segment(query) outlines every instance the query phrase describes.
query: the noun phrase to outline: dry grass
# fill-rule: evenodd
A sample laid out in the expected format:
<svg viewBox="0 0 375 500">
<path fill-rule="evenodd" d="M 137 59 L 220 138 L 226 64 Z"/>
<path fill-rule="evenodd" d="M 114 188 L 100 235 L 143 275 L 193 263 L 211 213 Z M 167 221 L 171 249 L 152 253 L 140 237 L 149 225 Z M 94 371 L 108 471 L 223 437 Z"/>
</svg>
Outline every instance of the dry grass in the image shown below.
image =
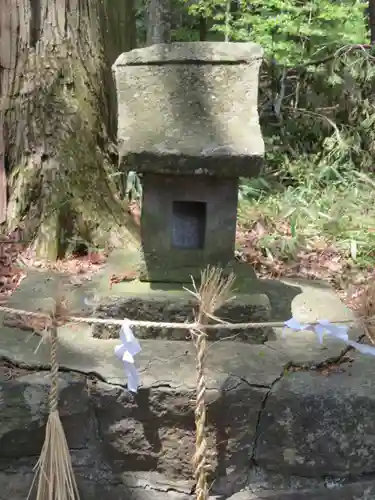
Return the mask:
<svg viewBox="0 0 375 500">
<path fill-rule="evenodd" d="M 47 423 L 45 441 L 36 467 L 38 480 L 36 500 L 79 500 L 79 494 L 72 467 L 69 449 L 58 411 L 55 411 L 50 413 Z M 27 499 L 29 500 L 31 493 L 31 489 Z"/>
<path fill-rule="evenodd" d="M 58 387 L 59 367 L 57 358 L 58 338 L 58 326 L 63 323 L 67 313 L 67 302 L 63 297 L 60 288 L 56 298 L 47 331 L 44 336 L 50 343 L 51 375 L 51 385 L 49 399 L 49 416 L 47 421 L 45 438 L 40 457 L 35 467 L 36 471 L 34 479 L 28 497 L 29 500 L 36 484 L 37 483 L 36 500 L 79 500 L 79 494 L 72 466 L 69 448 L 66 439 L 65 433 L 61 422 L 58 410 Z"/>
<path fill-rule="evenodd" d="M 184 288 L 198 300 L 199 307 L 195 315 L 195 321 L 200 324 L 205 321 L 206 318 L 221 322 L 220 319 L 214 316 L 215 311 L 219 310 L 223 305 L 234 298 L 232 291 L 235 278 L 234 272 L 227 275 L 225 275 L 222 269 L 215 267 L 208 266 L 201 272 L 201 282 L 198 289 L 193 279 L 193 290 Z"/>
</svg>

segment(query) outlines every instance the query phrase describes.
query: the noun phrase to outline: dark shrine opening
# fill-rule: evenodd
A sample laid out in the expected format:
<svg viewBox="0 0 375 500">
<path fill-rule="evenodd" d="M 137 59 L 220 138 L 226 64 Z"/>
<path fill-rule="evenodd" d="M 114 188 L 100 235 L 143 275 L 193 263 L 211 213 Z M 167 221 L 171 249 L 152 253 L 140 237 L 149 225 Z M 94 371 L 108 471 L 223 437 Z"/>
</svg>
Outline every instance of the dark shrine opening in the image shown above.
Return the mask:
<svg viewBox="0 0 375 500">
<path fill-rule="evenodd" d="M 203 249 L 205 244 L 206 222 L 206 202 L 188 201 L 173 201 L 172 206 L 172 247 L 179 249 Z"/>
</svg>

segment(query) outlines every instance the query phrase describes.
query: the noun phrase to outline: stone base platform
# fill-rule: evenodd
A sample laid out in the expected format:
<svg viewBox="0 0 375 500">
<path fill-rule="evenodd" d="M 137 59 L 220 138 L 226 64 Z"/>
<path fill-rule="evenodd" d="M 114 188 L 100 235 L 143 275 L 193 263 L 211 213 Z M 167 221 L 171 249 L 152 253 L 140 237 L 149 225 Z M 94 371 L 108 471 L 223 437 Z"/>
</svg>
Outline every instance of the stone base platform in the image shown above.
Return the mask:
<svg viewBox="0 0 375 500">
<path fill-rule="evenodd" d="M 114 285 L 110 290 L 104 291 L 103 283 L 99 279 L 97 288 L 102 291 L 99 296 L 99 301 L 91 313 L 100 318 L 114 317 L 148 321 L 173 322 L 192 322 L 197 301 L 185 288 L 193 289 L 192 277 L 198 287 L 202 268 L 172 268 L 166 274 L 163 269 L 153 268 L 152 277 L 144 272 L 145 268 L 141 252 L 121 250 L 112 253 L 107 267 L 117 274 L 125 275 L 128 269 L 130 280 Z M 265 322 L 271 318 L 271 303 L 266 293 L 259 289 L 258 281 L 251 266 L 233 260 L 223 267 L 224 275 L 235 273 L 233 292 L 234 298 L 215 314 L 221 319 L 230 322 Z M 245 330 L 210 330 L 210 340 L 226 339 L 230 338 L 250 343 L 261 343 L 268 339 L 272 332 L 269 328 L 260 328 Z M 134 332 L 141 338 L 155 338 L 175 340 L 190 340 L 189 331 L 178 329 L 163 329 L 135 327 Z M 107 325 L 94 325 L 92 331 L 94 338 L 117 338 L 119 334 L 118 328 Z"/>
<path fill-rule="evenodd" d="M 182 285 L 172 287 L 171 283 L 161 283 L 153 284 L 137 281 L 132 281 L 118 284 L 112 293 L 102 298 L 93 311 L 94 316 L 101 318 L 130 318 L 135 320 L 184 323 L 194 321 L 194 311 L 198 304 L 196 299 L 188 292 L 183 290 Z M 268 321 L 271 316 L 271 305 L 266 293 L 242 294 L 236 296 L 219 310 L 216 314 L 222 320 L 235 323 L 255 322 Z M 226 339 L 230 338 L 252 343 L 263 343 L 271 332 L 269 328 L 258 328 L 246 330 L 210 330 L 209 335 L 210 340 Z M 157 338 L 175 340 L 190 340 L 189 331 L 177 329 L 133 327 L 135 334 L 140 338 Z M 108 325 L 96 324 L 92 326 L 93 336 L 97 338 L 119 338 L 119 327 Z"/>
<path fill-rule="evenodd" d="M 289 333 L 285 339 L 281 337 L 281 329 L 275 328 L 272 336 L 259 345 L 232 340 L 209 343 L 206 362 L 209 462 L 212 498 L 237 500 L 372 500 L 375 496 L 375 457 L 373 450 L 375 399 L 375 364 L 373 358 L 350 352 L 338 340 L 328 339 L 320 346 L 311 332 Z M 83 500 L 163 500 L 193 500 L 194 477 L 191 463 L 194 450 L 195 351 L 191 341 L 159 339 L 141 339 L 142 351 L 136 358 L 142 386 L 136 397 L 127 391 L 123 367 L 113 353 L 118 340 L 94 338 L 90 325 L 70 324 L 59 329 L 60 393 L 60 410 Z M 45 344 L 35 351 L 40 339 L 20 329 L 2 326 L 0 330 L 0 500 L 25 500 L 44 437 L 48 406 L 49 372 L 49 351 Z M 349 319 L 352 315 L 328 286 L 319 283 L 287 280 L 283 282 L 260 281 L 255 292 L 265 294 L 271 303 L 271 320 L 287 319 L 292 315 L 301 321 Z M 39 308 L 37 280 L 30 277 L 11 299 L 11 306 L 28 309 Z M 84 290 L 83 286 L 72 291 L 72 301 L 78 309 Z M 351 337 L 358 340 L 362 333 L 353 327 Z M 38 290 L 46 292 L 52 281 L 48 280 Z M 89 286 L 99 290 L 97 281 Z"/>
<path fill-rule="evenodd" d="M 372 381 L 375 374 L 374 360 L 360 355 L 327 364 L 325 370 L 317 369 L 315 359 L 324 362 L 327 356 L 340 355 L 340 344 L 328 343 L 324 353 L 303 334 L 306 346 L 301 342 L 298 357 L 296 344 L 292 358 L 280 339 L 258 346 L 232 342 L 211 344 L 208 352 L 207 379 L 208 437 L 211 490 L 213 497 L 237 500 L 365 500 L 375 498 L 375 481 L 371 479 L 375 466 L 371 436 L 375 434 L 374 414 L 375 398 Z M 154 340 L 144 340 L 138 361 L 143 385 L 138 395 L 133 396 L 123 388 L 124 378 L 121 365 L 114 359 L 112 350 L 117 341 L 93 339 L 88 331 L 66 328 L 60 332 L 61 344 L 59 355 L 63 371 L 60 376 L 60 410 L 83 500 L 127 500 L 132 497 L 141 500 L 193 500 L 193 474 L 191 462 L 194 451 L 194 352 L 187 342 Z M 25 331 L 3 328 L 0 333 L 0 356 L 13 362 L 0 365 L 0 500 L 25 500 L 32 478 L 32 470 L 43 442 L 48 409 L 49 372 L 43 370 L 48 364 L 48 349 L 42 346 L 35 355 L 36 339 L 25 342 Z M 298 370 L 287 369 L 293 359 L 299 359 Z"/>
</svg>

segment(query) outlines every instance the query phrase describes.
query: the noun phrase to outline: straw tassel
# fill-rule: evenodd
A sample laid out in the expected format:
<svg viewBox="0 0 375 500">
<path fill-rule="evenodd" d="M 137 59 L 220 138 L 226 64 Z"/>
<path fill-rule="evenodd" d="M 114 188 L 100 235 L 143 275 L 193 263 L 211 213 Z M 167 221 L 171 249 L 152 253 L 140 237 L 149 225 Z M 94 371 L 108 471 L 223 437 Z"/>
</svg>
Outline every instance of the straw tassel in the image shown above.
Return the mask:
<svg viewBox="0 0 375 500">
<path fill-rule="evenodd" d="M 49 399 L 49 416 L 47 421 L 45 438 L 40 457 L 35 467 L 36 473 L 27 500 L 29 500 L 37 480 L 37 487 L 36 500 L 79 500 L 79 494 L 73 471 L 70 454 L 63 427 L 60 418 L 58 410 L 58 375 L 59 367 L 57 358 L 58 342 L 58 328 L 63 310 L 62 302 L 57 301 L 54 313 L 51 317 L 50 335 L 51 385 Z"/>
</svg>

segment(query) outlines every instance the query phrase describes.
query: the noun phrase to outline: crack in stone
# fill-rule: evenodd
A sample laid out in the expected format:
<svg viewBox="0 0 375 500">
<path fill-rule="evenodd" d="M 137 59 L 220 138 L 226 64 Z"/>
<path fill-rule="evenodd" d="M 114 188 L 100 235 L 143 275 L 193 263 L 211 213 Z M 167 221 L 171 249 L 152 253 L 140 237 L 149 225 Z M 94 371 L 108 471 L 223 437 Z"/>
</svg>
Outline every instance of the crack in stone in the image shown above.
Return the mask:
<svg viewBox="0 0 375 500">
<path fill-rule="evenodd" d="M 325 360 L 318 363 L 310 362 L 306 363 L 299 363 L 291 361 L 285 365 L 285 372 L 302 371 L 309 371 L 318 372 L 333 366 L 339 366 L 343 364 L 351 362 L 352 360 L 348 354 L 355 349 L 350 346 L 344 348 L 339 355 L 328 358 Z"/>
<path fill-rule="evenodd" d="M 313 361 L 309 362 L 301 362 L 301 363 L 291 360 L 285 364 L 284 370 L 289 372 L 295 369 L 302 371 L 314 371 L 314 372 L 322 370 L 334 365 L 339 365 L 352 361 L 348 354 L 356 350 L 350 346 L 345 346 L 340 352 L 337 356 L 332 356 L 323 361 L 317 363 Z M 361 334 L 356 338 L 356 342 L 360 342 L 366 338 L 366 334 Z M 264 346 L 273 351 L 277 352 L 277 348 L 269 345 Z"/>
<path fill-rule="evenodd" d="M 236 374 L 228 373 L 228 378 L 232 378 L 238 380 L 237 384 L 225 389 L 225 392 L 228 392 L 234 390 L 241 385 L 242 382 L 252 388 L 269 389 L 272 387 L 273 381 L 272 384 L 261 384 L 250 382 L 247 379 L 240 376 Z"/>
<path fill-rule="evenodd" d="M 285 369 L 272 383 L 268 386 L 268 390 L 263 398 L 261 402 L 256 424 L 255 428 L 254 437 L 252 445 L 252 453 L 250 459 L 250 466 L 257 465 L 255 459 L 259 436 L 259 430 L 261 418 L 265 409 L 268 399 L 273 389 L 278 382 L 282 380 L 285 375 Z"/>
<path fill-rule="evenodd" d="M 138 369 L 139 373 L 143 373 L 147 371 L 151 366 L 153 364 L 157 362 L 164 364 L 165 364 L 165 359 L 156 357 L 147 362 L 147 366 L 146 366 L 143 368 Z M 185 358 L 190 354 L 189 351 L 185 351 L 183 354 L 174 356 L 172 359 L 175 361 L 181 359 L 181 358 Z"/>
<path fill-rule="evenodd" d="M 299 368 L 298 364 L 294 364 L 290 362 L 281 373 L 269 384 L 262 384 L 252 383 L 248 380 L 237 375 L 231 374 L 226 374 L 233 379 L 233 384 L 225 390 L 228 392 L 234 391 L 239 387 L 241 383 L 245 383 L 248 387 L 258 389 L 263 389 L 264 393 L 257 412 L 254 436 L 252 440 L 252 450 L 249 465 L 250 469 L 257 466 L 256 457 L 256 453 L 260 436 L 260 426 L 261 420 L 267 405 L 268 399 L 277 383 L 281 381 L 290 369 L 295 366 Z M 345 477 L 339 476 L 326 476 L 322 475 L 318 478 L 322 483 L 322 488 L 331 489 L 337 485 L 344 486 L 358 483 L 362 481 L 375 481 L 375 471 L 370 471 L 356 475 L 349 475 Z M 117 484 L 135 491 L 147 490 L 166 493 L 175 493 L 183 495 L 190 495 L 187 491 L 179 487 L 167 485 L 165 487 L 156 485 L 152 483 L 128 486 L 121 482 Z M 91 384 L 95 384 L 96 381 L 101 381 L 109 386 L 125 390 L 123 386 L 118 384 L 112 384 L 94 373 L 89 374 L 81 371 L 64 368 L 59 371 L 69 373 L 77 373 L 85 376 L 85 383 L 90 396 Z M 323 368 L 332 364 L 342 364 L 348 362 L 347 355 L 353 349 L 347 346 L 339 355 L 335 357 L 315 365 L 315 367 Z M 16 368 L 20 368 L 25 365 L 25 371 L 50 371 L 47 369 L 31 367 L 25 364 L 15 362 L 7 359 L 3 356 L 0 356 L 0 360 L 4 360 L 8 362 Z M 100 421 L 97 414 L 95 405 L 91 402 L 90 406 L 94 412 L 96 437 L 102 439 L 102 432 L 100 428 Z M 71 448 L 71 452 L 88 450 L 88 447 Z M 309 476 L 304 476 L 299 474 L 294 477 L 308 480 L 312 478 Z M 155 388 L 170 387 L 170 385 L 158 384 L 151 387 Z M 21 458 L 38 458 L 35 454 Z M 8 473 L 8 471 L 2 468 L 2 464 L 0 461 L 0 471 Z M 311 366 L 307 370 L 317 370 Z M 294 488 L 290 492 L 297 492 Z M 283 489 L 282 494 L 288 492 Z M 88 401 L 92 401 L 90 397 Z"/>
<path fill-rule="evenodd" d="M 59 372 L 64 373 L 69 373 L 82 375 L 87 379 L 93 378 L 110 386 L 115 388 L 126 389 L 125 384 L 120 384 L 112 382 L 95 371 L 89 372 L 79 370 L 66 367 L 67 366 L 59 365 Z M 26 363 L 14 360 L 8 357 L 1 355 L 0 360 L 8 363 L 16 368 L 31 372 L 37 371 L 40 372 L 50 372 L 50 366 L 47 364 L 38 364 L 30 365 Z M 183 388 L 192 392 L 195 388 L 194 386 L 186 386 L 183 384 L 173 384 L 169 381 L 159 381 L 150 385 L 150 389 L 156 389 L 167 388 L 177 390 Z M 251 387 L 258 388 L 264 388 L 268 389 L 270 385 L 257 384 L 251 383 L 245 379 L 233 374 L 227 373 L 228 377 L 232 377 L 244 382 Z M 206 390 L 214 390 L 218 388 L 216 386 L 212 387 L 208 385 Z M 234 390 L 240 383 L 239 384 L 227 390 Z M 141 371 L 146 371 L 147 367 Z"/>
<path fill-rule="evenodd" d="M 11 358 L 4 355 L 0 355 L 0 360 L 8 363 L 14 367 L 14 368 L 32 372 L 36 371 L 41 372 L 50 372 L 52 367 L 48 364 L 39 363 L 30 364 L 20 361 L 16 361 Z M 59 365 L 59 372 L 64 373 L 68 373 L 79 374 L 88 377 L 94 377 L 101 381 L 106 383 L 118 387 L 123 387 L 119 384 L 115 384 L 108 381 L 101 375 L 95 371 L 91 372 L 87 372 L 76 369 L 69 368 L 63 365 Z"/>
<path fill-rule="evenodd" d="M 124 389 L 126 384 L 120 384 L 112 382 L 97 372 L 95 371 L 84 371 L 77 369 L 70 368 L 60 364 L 59 368 L 59 372 L 64 373 L 80 374 L 88 378 L 93 377 L 113 387 L 116 387 Z M 38 363 L 30 364 L 20 361 L 16 361 L 9 357 L 4 355 L 0 355 L 0 360 L 10 364 L 14 367 L 28 371 L 36 371 L 40 372 L 44 371 L 49 372 L 51 368 L 49 364 Z M 178 386 L 172 384 L 168 381 L 163 382 L 161 381 L 156 384 L 152 384 L 152 388 L 159 388 L 166 387 L 175 389 L 183 386 L 182 384 Z M 140 374 L 145 373 L 150 368 L 151 364 L 158 361 L 161 362 L 161 360 L 157 358 L 148 362 L 146 367 L 137 370 Z M 188 351 L 183 354 L 175 357 L 174 359 L 178 359 L 186 357 Z"/>
<path fill-rule="evenodd" d="M 337 356 L 332 356 L 323 361 L 319 362 L 295 362 L 291 360 L 284 365 L 284 371 L 288 372 L 292 371 L 296 369 L 300 371 L 319 371 L 334 365 L 339 365 L 350 362 L 351 358 L 347 355 L 355 349 L 350 346 L 345 346 Z M 357 342 L 359 342 L 365 338 L 365 334 L 358 337 Z M 278 350 L 268 345 L 266 347 L 274 351 Z"/>
<path fill-rule="evenodd" d="M 169 493 L 173 492 L 176 493 L 188 495 L 191 493 L 188 490 L 184 489 L 179 489 L 175 487 L 158 487 L 154 485 L 146 484 L 142 485 L 128 486 L 129 490 L 149 490 L 158 492 Z"/>
<path fill-rule="evenodd" d="M 333 475 L 325 476 L 321 476 L 320 479 L 324 481 L 324 485 L 326 488 L 330 488 L 329 483 L 338 483 L 341 485 L 355 484 L 364 480 L 369 481 L 375 481 L 375 471 L 370 471 L 368 472 L 363 472 L 362 474 L 352 475 L 348 475 L 344 477 L 340 476 L 331 476 Z M 296 476 L 299 477 L 305 477 L 303 476 Z"/>
</svg>

